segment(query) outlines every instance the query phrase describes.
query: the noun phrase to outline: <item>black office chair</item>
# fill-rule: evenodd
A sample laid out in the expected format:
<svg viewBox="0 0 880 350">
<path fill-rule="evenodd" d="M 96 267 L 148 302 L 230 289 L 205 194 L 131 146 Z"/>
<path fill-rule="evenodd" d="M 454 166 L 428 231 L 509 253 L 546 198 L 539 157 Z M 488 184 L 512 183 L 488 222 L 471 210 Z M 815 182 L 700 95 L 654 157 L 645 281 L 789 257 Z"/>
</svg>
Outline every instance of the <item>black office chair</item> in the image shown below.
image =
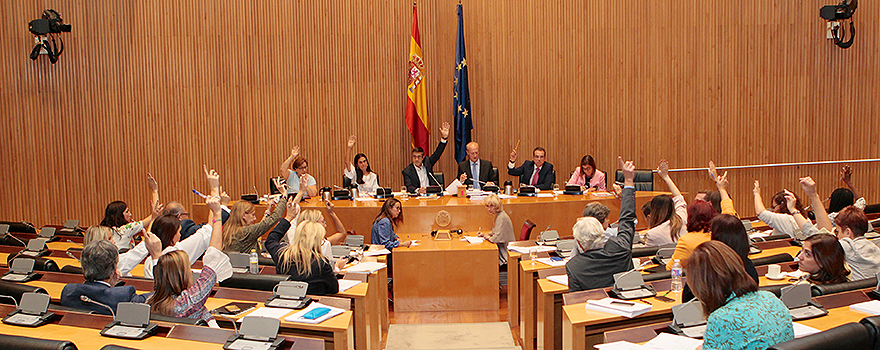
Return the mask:
<svg viewBox="0 0 880 350">
<path fill-rule="evenodd" d="M 839 283 L 834 284 L 816 285 L 811 286 L 812 297 L 832 294 L 845 292 L 854 290 L 870 288 L 877 285 L 876 277 L 872 277 L 870 278 L 861 280 Z"/>
<path fill-rule="evenodd" d="M 5 349 L 28 350 L 77 350 L 75 344 L 69 341 L 63 341 L 35 338 L 20 336 L 0 334 L 0 348 Z"/>
<path fill-rule="evenodd" d="M 653 191 L 653 173 L 651 169 L 636 169 L 634 175 L 634 186 L 636 191 Z M 615 173 L 615 181 L 622 183 L 624 182 L 624 177 L 621 169 L 617 169 Z"/>
<path fill-rule="evenodd" d="M 109 344 L 101 348 L 100 350 L 138 350 L 134 348 L 125 347 L 117 345 Z"/>
<path fill-rule="evenodd" d="M 7 266 L 11 266 L 14 259 L 21 258 L 29 258 L 34 260 L 34 265 L 33 270 L 38 271 L 59 272 L 60 270 L 56 262 L 53 261 L 53 260 L 40 257 L 36 258 L 24 257 L 26 256 L 15 257 L 15 254 L 10 254 L 7 258 Z"/>
<path fill-rule="evenodd" d="M 266 291 L 273 291 L 274 287 L 281 281 L 287 281 L 290 276 L 286 275 L 270 275 L 238 273 L 234 273 L 231 277 L 218 284 L 222 287 Z"/>
<path fill-rule="evenodd" d="M 880 316 L 873 316 L 871 317 L 867 317 L 861 320 L 859 323 L 866 327 L 874 340 L 874 346 L 873 350 L 880 350 L 880 333 Z"/>
<path fill-rule="evenodd" d="M 490 178 L 499 179 L 498 181 L 500 181 L 499 176 L 499 172 L 497 167 L 493 167 L 490 176 Z M 496 182 L 496 186 L 498 185 Z"/>
<path fill-rule="evenodd" d="M 22 294 L 27 293 L 39 293 L 48 294 L 46 290 L 40 287 L 32 286 L 26 284 L 22 284 L 13 282 L 4 281 L 0 281 L 0 295 L 10 296 L 20 302 Z M 0 298 L 0 303 L 8 304 L 10 301 L 6 298 Z"/>
<path fill-rule="evenodd" d="M 440 187 L 445 187 L 445 180 L 443 172 L 433 172 L 433 175 L 435 179 L 439 184 Z"/>
<path fill-rule="evenodd" d="M 847 349 L 851 350 L 864 349 L 874 349 L 875 345 L 875 340 L 868 328 L 859 323 L 848 323 L 822 332 L 791 340 L 772 346 L 767 350 L 813 350 L 836 349 Z"/>
<path fill-rule="evenodd" d="M 774 255 L 758 258 L 752 260 L 754 266 L 758 266 L 788 262 L 790 262 L 794 260 L 790 254 L 786 253 L 783 253 Z"/>
<path fill-rule="evenodd" d="M 352 180 L 349 178 L 345 176 L 343 176 L 343 185 L 342 187 L 347 189 L 352 187 Z"/>
<path fill-rule="evenodd" d="M 154 313 L 150 313 L 150 320 L 158 321 L 162 322 L 179 324 L 183 324 L 201 326 L 208 326 L 207 322 L 201 319 L 181 317 L 176 317 L 164 315 Z"/>
</svg>

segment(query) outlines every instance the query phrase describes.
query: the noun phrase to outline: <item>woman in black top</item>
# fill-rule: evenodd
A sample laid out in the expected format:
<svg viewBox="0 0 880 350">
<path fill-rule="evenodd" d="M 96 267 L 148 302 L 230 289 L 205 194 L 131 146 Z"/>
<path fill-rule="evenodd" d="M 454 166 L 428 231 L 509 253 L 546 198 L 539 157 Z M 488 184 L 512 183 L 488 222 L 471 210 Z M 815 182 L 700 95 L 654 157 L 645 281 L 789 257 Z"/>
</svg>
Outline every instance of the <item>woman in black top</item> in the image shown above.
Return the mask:
<svg viewBox="0 0 880 350">
<path fill-rule="evenodd" d="M 750 277 L 758 283 L 758 274 L 752 262 L 748 257 L 750 249 L 749 239 L 741 220 L 733 215 L 725 214 L 720 214 L 711 220 L 710 224 L 711 236 L 711 240 L 720 241 L 733 249 L 742 260 L 746 271 Z M 688 286 L 685 286 L 682 295 L 682 303 L 695 298 Z"/>
</svg>

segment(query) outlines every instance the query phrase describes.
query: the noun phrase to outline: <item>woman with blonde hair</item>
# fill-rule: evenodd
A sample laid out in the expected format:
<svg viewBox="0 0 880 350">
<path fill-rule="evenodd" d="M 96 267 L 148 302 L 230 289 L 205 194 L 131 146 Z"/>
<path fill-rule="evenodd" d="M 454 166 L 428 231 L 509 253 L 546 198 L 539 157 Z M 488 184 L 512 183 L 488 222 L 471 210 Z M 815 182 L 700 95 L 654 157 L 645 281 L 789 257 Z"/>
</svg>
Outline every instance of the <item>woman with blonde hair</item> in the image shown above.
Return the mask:
<svg viewBox="0 0 880 350">
<path fill-rule="evenodd" d="M 346 264 L 347 258 L 340 258 L 333 263 L 321 252 L 321 247 L 326 231 L 323 225 L 314 221 L 301 221 L 298 225 L 289 245 L 284 246 L 280 241 L 298 211 L 294 205 L 289 205 L 286 220 L 281 221 L 278 225 L 269 235 L 266 242 L 266 247 L 276 264 L 277 273 L 290 275 L 292 280 L 305 282 L 309 283 L 307 294 L 320 295 L 334 294 L 339 291 L 339 287 L 334 270 L 334 264 L 336 269 L 342 268 Z"/>
<path fill-rule="evenodd" d="M 256 222 L 255 207 L 252 203 L 242 200 L 238 201 L 232 206 L 229 217 L 223 226 L 223 250 L 242 253 L 248 253 L 253 249 L 257 249 L 257 240 L 279 222 L 283 215 L 288 201 L 287 196 L 281 196 L 281 200 L 276 205 L 273 211 L 267 210 L 263 218 L 260 222 Z M 276 187 L 284 194 L 288 188 L 275 180 Z"/>
<path fill-rule="evenodd" d="M 83 246 L 85 246 L 92 242 L 102 240 L 110 240 L 112 235 L 111 228 L 106 226 L 94 225 L 96 226 L 91 226 L 85 231 L 84 236 Z"/>
<path fill-rule="evenodd" d="M 232 268 L 228 256 L 220 251 L 222 244 L 222 228 L 219 197 L 209 196 L 206 200 L 206 205 L 211 211 L 209 218 L 213 229 L 210 241 L 210 245 L 203 257 L 203 267 L 197 280 L 193 282 L 190 262 L 188 254 L 182 250 L 177 250 L 162 254 L 160 245 L 147 245 L 151 257 L 159 262 L 153 267 L 154 283 L 154 292 L 147 296 L 147 303 L 151 305 L 151 312 L 168 316 L 199 319 L 206 320 L 212 327 L 216 327 L 216 323 L 205 306 L 205 302 L 209 296 L 214 284 L 229 278 L 232 274 Z"/>
<path fill-rule="evenodd" d="M 494 194 L 490 194 L 484 201 L 486 209 L 490 215 L 494 216 L 494 225 L 491 231 L 479 234 L 480 237 L 484 238 L 490 242 L 498 245 L 499 253 L 499 265 L 503 265 L 507 263 L 508 258 L 507 243 L 515 240 L 515 238 L 512 221 L 507 213 L 503 211 L 503 206 L 498 196 Z"/>
</svg>

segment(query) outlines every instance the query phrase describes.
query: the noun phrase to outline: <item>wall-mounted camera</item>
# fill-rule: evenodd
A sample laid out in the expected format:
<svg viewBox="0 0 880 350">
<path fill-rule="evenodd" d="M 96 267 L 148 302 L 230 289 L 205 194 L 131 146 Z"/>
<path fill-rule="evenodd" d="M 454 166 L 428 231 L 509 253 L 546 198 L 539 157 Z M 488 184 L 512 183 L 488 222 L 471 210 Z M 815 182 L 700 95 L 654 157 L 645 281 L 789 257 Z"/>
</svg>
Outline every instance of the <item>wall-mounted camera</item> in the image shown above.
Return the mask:
<svg viewBox="0 0 880 350">
<path fill-rule="evenodd" d="M 853 43 L 855 35 L 854 23 L 852 17 L 858 6 L 858 0 L 844 0 L 837 5 L 829 5 L 823 6 L 820 10 L 820 17 L 828 21 L 829 39 L 833 39 L 836 45 L 845 49 L 850 47 Z M 849 39 L 845 42 L 846 30 L 840 23 L 849 20 Z"/>
<path fill-rule="evenodd" d="M 64 48 L 60 35 L 63 32 L 71 32 L 71 24 L 65 24 L 59 13 L 52 9 L 45 9 L 40 19 L 35 19 L 29 22 L 29 31 L 36 36 L 35 40 L 36 44 L 29 56 L 32 60 L 36 60 L 40 54 L 47 54 L 52 64 L 56 63 Z"/>
</svg>

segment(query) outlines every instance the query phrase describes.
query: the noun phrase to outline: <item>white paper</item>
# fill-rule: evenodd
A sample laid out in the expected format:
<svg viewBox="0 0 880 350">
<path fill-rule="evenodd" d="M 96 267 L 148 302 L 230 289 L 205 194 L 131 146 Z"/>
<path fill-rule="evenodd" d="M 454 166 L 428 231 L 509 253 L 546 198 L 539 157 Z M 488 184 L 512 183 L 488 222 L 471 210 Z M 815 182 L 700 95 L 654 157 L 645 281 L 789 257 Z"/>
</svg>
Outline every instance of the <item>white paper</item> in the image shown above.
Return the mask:
<svg viewBox="0 0 880 350">
<path fill-rule="evenodd" d="M 552 276 L 546 276 L 549 281 L 557 283 L 563 285 L 568 286 L 568 279 L 567 275 L 556 275 Z"/>
<path fill-rule="evenodd" d="M 515 246 L 509 243 L 508 246 L 508 250 L 516 252 L 522 254 L 529 254 L 531 249 L 535 249 L 539 252 L 551 252 L 556 250 L 556 246 L 533 246 L 529 247 Z"/>
<path fill-rule="evenodd" d="M 536 258 L 535 261 L 543 263 L 550 266 L 555 267 L 565 266 L 568 260 L 564 259 L 560 261 L 555 261 L 548 257 L 549 258 Z"/>
<path fill-rule="evenodd" d="M 773 232 L 768 230 L 769 231 L 760 231 L 750 234 L 749 237 L 750 239 L 759 238 L 763 238 L 768 236 Z"/>
<path fill-rule="evenodd" d="M 473 244 L 479 244 L 483 242 L 484 240 L 483 238 L 474 236 L 464 236 L 463 235 L 462 240 L 466 240 L 468 243 Z"/>
<path fill-rule="evenodd" d="M 418 240 L 411 240 L 411 244 L 410 247 L 414 247 L 419 245 L 418 242 Z"/>
<path fill-rule="evenodd" d="M 378 199 L 370 197 L 358 197 L 354 199 L 356 200 L 354 201 L 360 201 L 364 202 L 373 201 L 378 201 Z"/>
<path fill-rule="evenodd" d="M 652 309 L 652 305 L 634 301 L 626 301 L 608 297 L 600 300 L 588 300 L 585 306 L 586 309 L 614 314 L 630 318 L 640 315 L 649 311 Z"/>
<path fill-rule="evenodd" d="M 447 195 L 455 195 L 457 192 L 458 187 L 462 185 L 462 183 L 458 180 L 460 179 L 456 179 L 446 187 L 445 191 Z"/>
<path fill-rule="evenodd" d="M 616 342 L 601 344 L 594 345 L 595 348 L 601 350 L 640 350 L 645 348 L 644 346 L 626 341 L 618 341 Z"/>
<path fill-rule="evenodd" d="M 605 191 L 592 191 L 594 192 L 590 192 L 593 196 L 600 197 L 612 197 L 613 195 L 613 193 Z"/>
<path fill-rule="evenodd" d="M 499 194 L 498 195 L 499 199 L 510 199 L 517 198 L 517 197 L 513 195 Z"/>
<path fill-rule="evenodd" d="M 471 195 L 469 199 L 472 201 L 482 201 L 487 198 L 488 195 Z"/>
<path fill-rule="evenodd" d="M 285 321 L 292 322 L 296 322 L 313 324 L 317 324 L 322 322 L 337 315 L 341 314 L 345 311 L 342 309 L 318 303 L 319 302 L 312 302 L 308 307 L 285 318 Z M 316 319 L 312 320 L 304 318 L 302 316 L 314 309 L 320 307 L 325 307 L 330 309 L 330 311 L 324 315 Z"/>
<path fill-rule="evenodd" d="M 368 274 L 379 270 L 387 266 L 383 263 L 373 262 L 362 262 L 352 266 L 348 268 L 342 270 L 342 272 L 351 273 Z"/>
<path fill-rule="evenodd" d="M 781 274 L 786 277 L 791 278 L 799 278 L 804 275 L 808 274 L 808 272 L 806 272 L 799 270 L 795 270 L 797 271 L 787 272 L 782 272 Z"/>
<path fill-rule="evenodd" d="M 644 347 L 648 349 L 657 349 L 680 350 L 693 350 L 702 345 L 703 341 L 699 339 L 694 339 L 687 337 L 666 333 L 660 333 L 653 339 L 644 344 Z"/>
<path fill-rule="evenodd" d="M 253 316 L 267 317 L 269 318 L 280 319 L 292 311 L 285 308 L 261 307 L 257 307 L 255 310 L 247 314 L 248 317 Z M 237 322 L 241 323 L 244 317 L 239 318 Z"/>
<path fill-rule="evenodd" d="M 818 329 L 811 327 L 795 322 L 793 322 L 793 326 L 794 334 L 795 338 L 797 338 L 821 332 Z"/>
<path fill-rule="evenodd" d="M 363 282 L 356 280 L 350 280 L 340 279 L 339 281 L 338 279 L 339 288 L 339 292 L 343 292 Z"/>
<path fill-rule="evenodd" d="M 544 198 L 552 198 L 553 196 L 553 194 L 551 193 L 539 193 L 535 196 L 537 197 Z"/>
<path fill-rule="evenodd" d="M 371 256 L 375 256 L 386 255 L 391 254 L 391 251 L 386 248 L 381 248 L 383 249 L 372 251 L 370 251 L 364 252 L 364 256 L 371 257 Z"/>
<path fill-rule="evenodd" d="M 853 310 L 874 315 L 880 315 L 880 300 L 871 300 L 873 301 L 864 302 L 851 305 L 849 307 Z"/>
</svg>

